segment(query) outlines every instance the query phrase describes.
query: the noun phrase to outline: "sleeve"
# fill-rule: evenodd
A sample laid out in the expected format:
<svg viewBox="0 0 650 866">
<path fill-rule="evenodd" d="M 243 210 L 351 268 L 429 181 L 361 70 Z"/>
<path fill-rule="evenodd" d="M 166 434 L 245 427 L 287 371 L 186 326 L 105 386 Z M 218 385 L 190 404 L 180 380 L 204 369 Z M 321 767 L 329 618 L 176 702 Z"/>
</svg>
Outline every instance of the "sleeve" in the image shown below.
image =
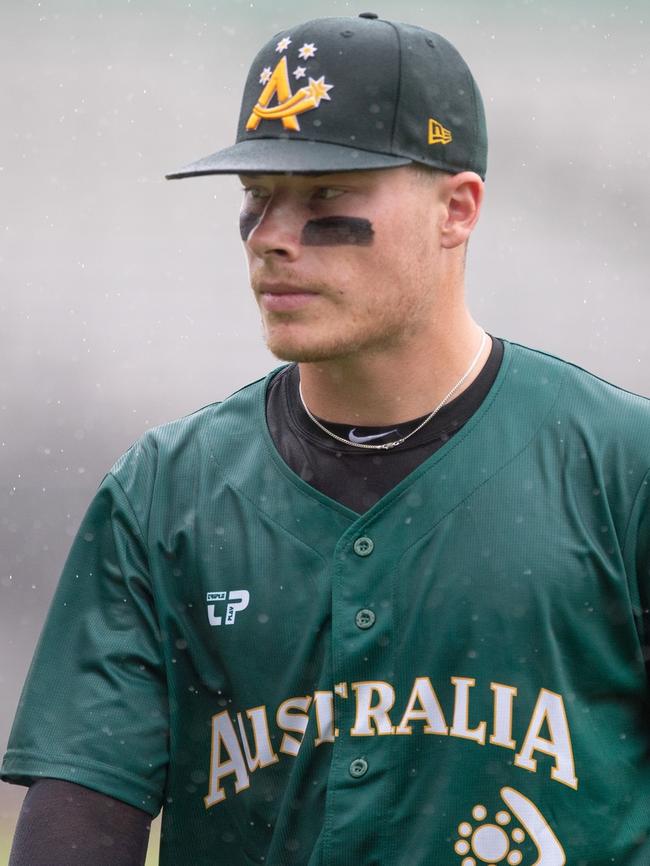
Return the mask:
<svg viewBox="0 0 650 866">
<path fill-rule="evenodd" d="M 36 778 L 48 777 L 78 783 L 156 815 L 163 800 L 168 760 L 168 703 L 163 653 L 148 567 L 146 545 L 134 511 L 115 475 L 107 474 L 90 505 L 70 551 L 22 693 L 0 776 L 6 781 L 30 785 Z"/>
</svg>

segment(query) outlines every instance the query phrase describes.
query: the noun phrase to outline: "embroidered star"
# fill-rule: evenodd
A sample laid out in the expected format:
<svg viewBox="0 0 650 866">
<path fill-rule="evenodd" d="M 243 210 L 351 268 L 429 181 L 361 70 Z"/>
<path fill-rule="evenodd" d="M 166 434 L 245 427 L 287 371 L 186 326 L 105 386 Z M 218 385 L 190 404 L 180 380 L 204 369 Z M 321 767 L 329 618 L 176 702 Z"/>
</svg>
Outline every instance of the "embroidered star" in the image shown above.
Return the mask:
<svg viewBox="0 0 650 866">
<path fill-rule="evenodd" d="M 306 72 L 306 68 L 298 66 L 293 72 L 294 77 L 297 79 L 304 77 L 305 77 Z"/>
<path fill-rule="evenodd" d="M 265 67 L 260 75 L 259 82 L 261 84 L 266 84 L 269 80 L 271 78 L 272 72 L 270 67 Z"/>
<path fill-rule="evenodd" d="M 330 101 L 330 97 L 328 91 L 333 88 L 333 85 L 326 84 L 324 80 L 324 76 L 320 76 L 322 77 L 316 81 L 310 77 L 309 82 L 309 86 L 305 89 L 310 96 L 314 99 L 315 106 L 318 107 L 322 99 Z"/>
<path fill-rule="evenodd" d="M 280 53 L 284 52 L 290 45 L 292 40 L 288 37 L 285 37 L 279 41 L 277 45 L 275 50 Z"/>
<path fill-rule="evenodd" d="M 299 58 L 306 60 L 314 56 L 317 50 L 316 46 L 312 43 L 306 43 L 299 49 Z"/>
</svg>

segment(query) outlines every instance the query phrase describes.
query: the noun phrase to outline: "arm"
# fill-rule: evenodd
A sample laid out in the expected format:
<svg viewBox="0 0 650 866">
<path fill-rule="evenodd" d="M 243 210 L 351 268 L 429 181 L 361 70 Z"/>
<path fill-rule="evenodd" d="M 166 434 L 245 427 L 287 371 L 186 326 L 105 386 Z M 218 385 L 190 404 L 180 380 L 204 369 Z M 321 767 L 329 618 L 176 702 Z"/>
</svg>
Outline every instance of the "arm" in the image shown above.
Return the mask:
<svg viewBox="0 0 650 866">
<path fill-rule="evenodd" d="M 121 801 L 79 785 L 45 777 L 30 786 L 24 801 L 17 826 L 10 858 L 9 866 L 87 866 L 91 863 L 95 866 L 143 866 L 146 854 L 151 818 L 149 814 Z"/>
</svg>

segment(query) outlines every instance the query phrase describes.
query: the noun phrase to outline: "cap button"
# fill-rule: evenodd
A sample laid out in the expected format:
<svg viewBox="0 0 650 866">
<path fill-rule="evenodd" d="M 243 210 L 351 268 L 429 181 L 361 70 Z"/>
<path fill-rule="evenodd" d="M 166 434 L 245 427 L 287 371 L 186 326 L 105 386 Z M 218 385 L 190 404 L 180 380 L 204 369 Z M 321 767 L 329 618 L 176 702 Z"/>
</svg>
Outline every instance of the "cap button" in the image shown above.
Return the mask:
<svg viewBox="0 0 650 866">
<path fill-rule="evenodd" d="M 358 17 L 368 19 L 378 19 L 378 14 L 373 12 L 361 12 Z"/>
</svg>

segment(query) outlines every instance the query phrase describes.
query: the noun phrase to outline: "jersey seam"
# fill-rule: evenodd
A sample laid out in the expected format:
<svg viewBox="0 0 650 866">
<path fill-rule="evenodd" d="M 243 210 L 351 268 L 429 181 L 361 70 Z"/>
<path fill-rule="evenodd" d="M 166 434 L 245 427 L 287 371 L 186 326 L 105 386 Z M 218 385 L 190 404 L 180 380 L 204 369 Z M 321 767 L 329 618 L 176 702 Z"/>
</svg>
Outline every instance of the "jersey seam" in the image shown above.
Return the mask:
<svg viewBox="0 0 650 866">
<path fill-rule="evenodd" d="M 650 478 L 650 468 L 643 477 L 635 494 L 627 521 L 623 537 L 622 551 L 624 564 L 627 572 L 627 564 L 628 558 L 627 554 L 630 535 L 633 530 L 633 525 L 632 520 L 638 504 L 642 497 L 642 493 L 645 486 Z M 633 549 L 633 563 L 635 567 L 633 573 L 628 575 L 628 581 L 634 585 L 634 591 L 635 598 L 632 603 L 636 602 L 641 610 L 643 607 L 642 596 L 639 584 L 639 578 L 636 572 L 637 550 L 636 537 Z M 648 635 L 644 616 L 639 618 L 639 637 L 643 645 L 647 645 L 648 641 Z"/>
<path fill-rule="evenodd" d="M 644 475 L 640 483 L 634 496 L 630 513 L 626 522 L 625 529 L 623 535 L 623 550 L 627 549 L 628 539 L 628 535 L 632 528 L 632 519 L 638 502 L 641 497 L 642 490 L 650 477 L 650 467 Z"/>
<path fill-rule="evenodd" d="M 44 758 L 37 753 L 23 750 L 9 750 L 7 754 L 7 763 L 14 762 L 14 767 L 3 765 L 0 775 L 5 778 L 29 778 L 33 779 L 48 778 L 47 768 L 60 769 L 77 769 L 98 773 L 105 779 L 126 783 L 147 796 L 155 797 L 156 811 L 159 811 L 161 798 L 160 792 L 155 786 L 144 783 L 142 777 L 125 772 L 114 766 L 100 761 L 89 761 L 73 756 L 67 761 L 49 757 Z M 29 767 L 31 762 L 35 762 L 39 769 L 31 772 Z M 69 773 L 65 778 L 69 781 L 76 782 Z M 141 804 L 140 808 L 148 808 Z M 77 779 L 77 784 L 83 784 Z M 124 799 L 122 796 L 116 799 Z"/>
<path fill-rule="evenodd" d="M 107 477 L 109 476 L 115 481 L 130 511 L 131 516 L 134 521 L 140 537 L 140 540 L 144 546 L 147 554 L 147 564 L 149 561 L 149 547 L 133 506 L 124 488 L 119 480 L 113 472 L 107 473 Z"/>
<path fill-rule="evenodd" d="M 221 469 L 231 486 L 237 490 L 241 496 L 247 500 L 253 507 L 257 511 L 265 515 L 265 517 L 281 530 L 295 541 L 314 553 L 322 560 L 326 561 L 327 557 L 314 547 L 296 535 L 281 523 L 276 520 L 272 515 L 256 502 L 238 485 L 232 482 L 227 473 L 225 468 L 218 458 L 214 457 L 214 461 Z M 300 487 L 296 488 L 300 491 Z"/>
<path fill-rule="evenodd" d="M 579 371 L 588 377 L 596 380 L 619 392 L 635 397 L 650 404 L 650 397 L 638 393 L 624 388 L 609 381 L 597 375 L 583 367 L 575 363 L 548 352 L 511 341 L 511 345 L 515 345 L 523 350 L 552 359 L 560 364 L 565 365 Z"/>
<path fill-rule="evenodd" d="M 485 478 L 464 497 L 459 501 L 449 510 L 442 514 L 436 522 L 428 527 L 427 531 L 413 540 L 412 544 L 407 547 L 397 561 L 398 564 L 415 545 L 428 536 L 442 521 L 446 519 L 480 490 L 486 484 L 490 482 L 501 472 L 529 449 L 544 425 L 548 417 L 562 397 L 562 393 L 565 382 L 565 378 L 563 377 L 556 396 L 549 408 L 546 414 L 530 438 L 521 449 L 511 456 L 506 462 L 501 464 L 492 474 Z"/>
<path fill-rule="evenodd" d="M 117 460 L 116 463 L 123 459 L 128 453 L 138 445 L 141 444 L 144 437 L 185 421 L 200 413 L 217 408 L 225 403 L 229 399 L 246 390 L 253 387 L 266 379 L 268 375 L 272 375 L 290 365 L 285 364 L 275 368 L 268 374 L 257 379 L 247 383 L 229 394 L 222 400 L 216 400 L 202 406 L 186 414 L 149 428 L 144 430 L 141 436 L 136 439 Z"/>
<path fill-rule="evenodd" d="M 333 510 L 347 517 L 353 515 L 353 523 L 362 516 L 336 500 L 332 499 L 317 488 L 310 486 L 308 490 L 303 488 L 301 483 L 309 484 L 291 469 L 278 451 L 267 427 L 262 433 L 261 437 L 263 445 L 277 469 L 285 480 L 300 494 L 302 498 L 313 504 L 315 499 L 321 507 L 326 507 L 329 512 Z M 255 507 L 261 510 L 259 505 L 253 503 Z M 241 488 L 233 484 L 240 492 Z M 263 410 L 265 418 L 265 405 Z"/>
<path fill-rule="evenodd" d="M 449 446 L 440 457 L 436 458 L 442 449 L 432 455 L 427 459 L 432 461 L 430 465 L 426 467 L 418 477 L 417 480 L 424 478 L 428 473 L 434 469 L 442 459 L 447 459 L 449 455 L 463 443 L 467 437 L 473 433 L 489 416 L 493 408 L 499 394 L 508 379 L 508 375 L 509 370 L 504 369 L 504 373 L 498 385 L 494 383 L 488 395 L 486 395 L 486 399 L 491 395 L 490 403 L 485 408 L 483 413 L 474 424 L 471 424 L 472 418 L 451 438 Z M 379 510 L 371 517 L 373 522 L 381 516 L 388 509 L 409 493 L 409 488 L 405 488 L 397 497 L 385 503 L 383 507 Z M 549 409 L 549 413 L 555 405 L 560 396 L 564 382 L 564 376 L 558 390 L 558 394 Z M 478 487 L 474 488 L 472 492 L 468 496 L 481 487 L 488 479 L 484 479 Z M 459 506 L 455 506 L 452 510 L 441 516 L 440 521 L 458 507 Z M 507 464 L 502 464 L 490 478 L 491 478 Z M 512 356 L 507 363 L 512 364 Z M 525 448 L 531 443 L 529 441 Z M 416 468 L 415 472 L 419 471 Z M 422 537 L 427 534 L 426 532 Z"/>
</svg>

